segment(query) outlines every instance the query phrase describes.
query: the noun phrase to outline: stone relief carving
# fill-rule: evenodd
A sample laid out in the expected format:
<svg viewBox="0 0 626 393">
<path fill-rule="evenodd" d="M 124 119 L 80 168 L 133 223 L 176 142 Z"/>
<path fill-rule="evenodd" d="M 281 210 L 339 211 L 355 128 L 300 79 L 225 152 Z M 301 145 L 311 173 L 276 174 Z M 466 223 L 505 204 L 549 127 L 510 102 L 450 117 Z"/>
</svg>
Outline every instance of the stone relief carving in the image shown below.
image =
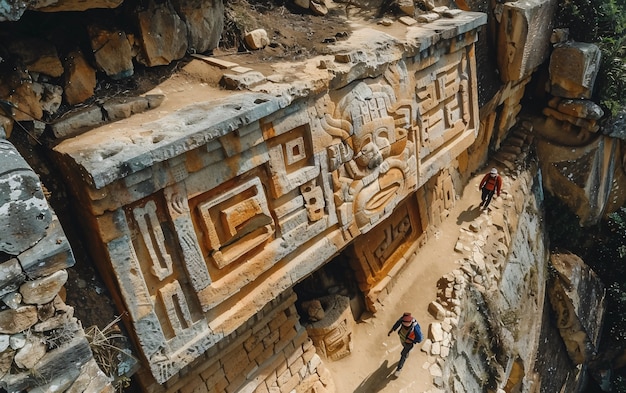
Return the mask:
<svg viewBox="0 0 626 393">
<path fill-rule="evenodd" d="M 196 207 L 203 238 L 203 244 L 208 252 L 207 256 L 216 267 L 221 269 L 230 264 L 236 262 L 245 254 L 269 240 L 274 235 L 274 224 L 268 206 L 264 190 L 260 178 L 254 178 L 225 192 L 201 202 Z"/>
<path fill-rule="evenodd" d="M 172 265 L 172 260 L 165 246 L 165 240 L 156 212 L 156 206 L 154 201 L 148 201 L 144 207 L 137 207 L 133 209 L 133 214 L 148 252 L 152 264 L 150 268 L 150 272 L 161 281 L 173 274 Z"/>
<path fill-rule="evenodd" d="M 477 114 L 471 104 L 469 79 L 475 78 L 465 54 L 454 53 L 426 66 L 410 62 L 410 71 L 403 59 L 389 65 L 382 76 L 359 80 L 339 90 L 319 91 L 285 106 L 282 100 L 253 115 L 238 107 L 233 119 L 224 120 L 226 105 L 214 110 L 202 104 L 177 115 L 175 124 L 184 124 L 184 129 L 163 137 L 173 146 L 158 156 L 159 161 L 141 162 L 145 169 L 106 184 L 104 190 L 88 195 L 99 213 L 97 225 L 123 300 L 131 318 L 142 351 L 157 382 L 161 384 L 198 359 L 209 348 L 252 318 L 263 306 L 337 254 L 355 238 L 355 247 L 363 250 L 358 262 L 362 275 L 358 280 L 372 305 L 378 297 L 381 279 L 396 265 L 411 242 L 424 233 L 414 192 L 473 141 L 472 121 Z M 325 354 L 338 358 L 351 350 L 349 314 L 319 339 Z M 451 185 L 443 183 L 441 194 L 447 195 Z M 102 183 L 110 179 L 102 170 Z M 113 227 L 117 234 L 106 231 Z"/>
<path fill-rule="evenodd" d="M 390 213 L 400 200 L 416 187 L 415 135 L 412 128 L 416 113 L 414 101 L 408 99 L 404 86 L 410 81 L 403 62 L 399 62 L 385 75 L 385 79 L 373 84 L 358 83 L 341 97 L 336 105 L 329 104 L 333 109 L 333 116 L 323 116 L 322 126 L 327 133 L 333 136 L 333 143 L 328 147 L 329 166 L 332 171 L 333 184 L 342 226 L 352 237 L 361 232 L 366 232 Z"/>
<path fill-rule="evenodd" d="M 430 67 L 415 74 L 416 83 L 415 92 L 419 114 L 419 135 L 420 145 L 418 154 L 420 162 L 424 162 L 457 137 L 471 125 L 469 66 L 465 51 L 458 51 L 446 56 L 446 60 L 438 67 Z"/>
</svg>

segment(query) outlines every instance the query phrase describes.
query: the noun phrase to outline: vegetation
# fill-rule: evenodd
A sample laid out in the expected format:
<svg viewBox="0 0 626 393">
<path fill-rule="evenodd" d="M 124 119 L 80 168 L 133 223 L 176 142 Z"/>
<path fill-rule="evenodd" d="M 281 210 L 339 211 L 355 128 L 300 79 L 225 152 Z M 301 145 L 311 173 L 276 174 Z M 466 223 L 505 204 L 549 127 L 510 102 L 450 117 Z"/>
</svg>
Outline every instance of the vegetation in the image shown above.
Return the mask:
<svg viewBox="0 0 626 393">
<path fill-rule="evenodd" d="M 135 364 L 137 361 L 126 348 L 124 344 L 126 340 L 126 336 L 120 331 L 118 323 L 121 319 L 121 315 L 109 323 L 104 329 L 100 329 L 95 325 L 85 329 L 85 335 L 90 345 L 95 360 L 103 372 L 113 380 L 113 385 L 116 391 L 121 392 L 130 386 L 130 379 L 125 373 L 130 370 L 128 364 Z"/>
<path fill-rule="evenodd" d="M 556 27 L 570 28 L 570 38 L 576 41 L 595 43 L 601 48 L 602 59 L 595 87 L 595 97 L 592 98 L 613 116 L 626 105 L 626 0 L 560 0 L 559 5 L 560 10 L 556 19 Z"/>
</svg>

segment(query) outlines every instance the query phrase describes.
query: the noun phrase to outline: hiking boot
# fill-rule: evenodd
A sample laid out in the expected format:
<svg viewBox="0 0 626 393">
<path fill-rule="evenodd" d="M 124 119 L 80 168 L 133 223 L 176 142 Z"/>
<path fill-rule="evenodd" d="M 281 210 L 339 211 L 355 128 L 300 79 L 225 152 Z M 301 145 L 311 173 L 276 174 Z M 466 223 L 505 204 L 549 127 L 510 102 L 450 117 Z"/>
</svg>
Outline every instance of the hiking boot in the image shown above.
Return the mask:
<svg viewBox="0 0 626 393">
<path fill-rule="evenodd" d="M 401 370 L 402 369 L 397 369 L 394 373 L 394 375 L 396 378 L 400 376 Z"/>
</svg>

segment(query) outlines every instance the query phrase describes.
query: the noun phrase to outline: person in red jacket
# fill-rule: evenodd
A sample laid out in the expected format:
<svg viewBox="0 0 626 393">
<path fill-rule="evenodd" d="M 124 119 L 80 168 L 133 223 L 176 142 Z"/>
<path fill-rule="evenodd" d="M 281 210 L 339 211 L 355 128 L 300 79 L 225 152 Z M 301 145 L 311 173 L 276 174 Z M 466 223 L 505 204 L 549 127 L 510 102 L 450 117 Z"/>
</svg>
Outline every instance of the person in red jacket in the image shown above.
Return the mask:
<svg viewBox="0 0 626 393">
<path fill-rule="evenodd" d="M 496 168 L 492 168 L 490 172 L 484 176 L 480 183 L 479 188 L 482 191 L 480 208 L 483 210 L 486 210 L 495 192 L 498 196 L 500 196 L 502 185 L 502 179 L 498 172 Z"/>
<path fill-rule="evenodd" d="M 403 347 L 398 365 L 394 374 L 397 378 L 411 350 L 416 343 L 420 343 L 423 339 L 423 337 L 420 326 L 415 318 L 409 312 L 405 312 L 395 323 L 389 331 L 388 337 L 393 331 L 398 330 L 399 338 Z"/>
</svg>

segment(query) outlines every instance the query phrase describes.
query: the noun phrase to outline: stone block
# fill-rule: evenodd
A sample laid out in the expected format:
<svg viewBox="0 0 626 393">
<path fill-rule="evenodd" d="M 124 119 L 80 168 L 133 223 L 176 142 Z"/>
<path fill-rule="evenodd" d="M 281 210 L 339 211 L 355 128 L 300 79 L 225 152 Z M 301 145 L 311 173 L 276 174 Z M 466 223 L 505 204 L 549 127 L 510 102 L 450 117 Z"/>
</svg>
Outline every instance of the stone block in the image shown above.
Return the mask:
<svg viewBox="0 0 626 393">
<path fill-rule="evenodd" d="M 575 42 L 568 42 L 556 45 L 550 58 L 549 70 L 550 76 L 550 93 L 559 97 L 577 99 L 587 99 L 591 98 L 597 74 L 600 66 L 601 54 L 599 47 L 594 44 Z"/>
<path fill-rule="evenodd" d="M 187 33 L 187 27 L 184 21 L 182 20 L 169 3 L 163 4 L 149 3 L 148 8 L 137 13 L 138 26 L 142 39 L 142 52 L 135 57 L 139 62 L 150 67 L 168 64 L 175 60 L 181 59 L 185 54 L 188 48 Z"/>
<path fill-rule="evenodd" d="M 96 70 L 90 66 L 81 51 L 73 51 L 67 55 L 64 67 L 65 69 L 65 75 L 64 96 L 68 104 L 73 105 L 83 102 L 94 95 L 96 84 Z"/>
<path fill-rule="evenodd" d="M 17 290 L 19 286 L 26 278 L 22 271 L 22 268 L 19 262 L 16 258 L 12 258 L 7 261 L 0 264 L 0 297 Z"/>
<path fill-rule="evenodd" d="M 91 24 L 89 24 L 87 29 L 90 37 L 90 41 L 97 67 L 108 76 L 115 80 L 126 78 L 132 76 L 134 72 L 133 61 L 133 55 L 131 45 L 124 31 L 110 28 L 104 28 Z"/>
<path fill-rule="evenodd" d="M 24 303 L 29 304 L 42 305 L 51 302 L 57 295 L 68 278 L 68 273 L 64 270 L 60 270 L 50 275 L 34 280 L 26 282 L 20 286 L 20 291 Z"/>
<path fill-rule="evenodd" d="M 90 106 L 85 108 L 80 109 L 73 113 L 55 121 L 51 124 L 51 128 L 55 137 L 58 138 L 65 138 L 74 136 L 90 128 L 103 124 L 104 122 L 101 108 L 97 106 Z"/>
<path fill-rule="evenodd" d="M 0 333 L 11 334 L 19 333 L 28 329 L 38 321 L 37 309 L 33 306 L 25 306 L 14 309 L 16 310 L 11 309 L 3 311 L 0 311 Z"/>
<path fill-rule="evenodd" d="M 552 21 L 558 2 L 554 0 L 531 0 L 522 2 L 505 2 L 502 7 L 502 17 L 499 24 L 499 31 L 497 35 L 497 59 L 501 77 L 504 82 L 520 80 L 530 75 L 541 64 L 546 60 L 550 52 L 550 43 L 549 38 L 552 33 Z"/>
<path fill-rule="evenodd" d="M 43 377 L 46 380 L 51 381 L 62 375 L 75 373 L 78 374 L 78 370 L 92 358 L 92 354 L 87 341 L 83 336 L 77 335 L 69 342 L 60 347 L 46 353 L 40 361 L 31 369 L 26 373 L 5 375 L 4 379 L 5 385 L 8 391 L 21 391 L 31 386 L 37 386 Z"/>
<path fill-rule="evenodd" d="M 10 255 L 17 255 L 33 246 L 45 236 L 47 228 L 51 223 L 53 216 L 45 198 L 39 178 L 13 145 L 9 141 L 2 139 L 0 143 L 0 207 L 4 213 L 0 226 L 0 250 Z"/>
<path fill-rule="evenodd" d="M 280 337 L 280 333 L 278 330 L 274 331 L 273 331 L 263 338 L 262 342 L 266 348 L 271 347 L 272 347 L 279 341 Z"/>
<path fill-rule="evenodd" d="M 266 30 L 259 28 L 261 29 L 256 29 L 249 32 L 245 34 L 244 39 L 246 44 L 248 48 L 252 50 L 256 50 L 261 49 L 270 44 L 270 40 Z"/>
</svg>

